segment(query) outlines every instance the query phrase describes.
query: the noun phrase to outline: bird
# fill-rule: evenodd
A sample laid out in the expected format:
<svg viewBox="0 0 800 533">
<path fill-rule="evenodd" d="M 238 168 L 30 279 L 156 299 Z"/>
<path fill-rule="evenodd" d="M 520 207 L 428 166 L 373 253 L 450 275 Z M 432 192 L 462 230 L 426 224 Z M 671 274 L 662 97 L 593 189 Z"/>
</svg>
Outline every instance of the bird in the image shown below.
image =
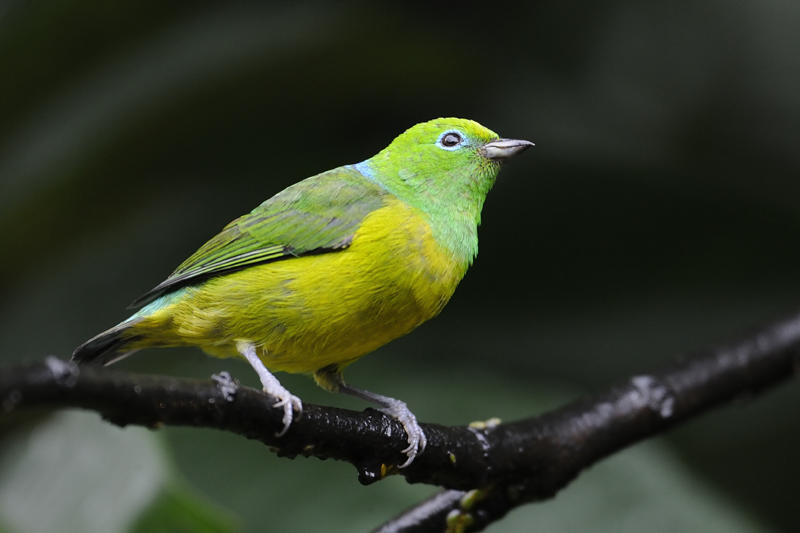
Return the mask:
<svg viewBox="0 0 800 533">
<path fill-rule="evenodd" d="M 133 302 L 138 312 L 75 348 L 71 358 L 79 364 L 110 364 L 147 347 L 196 346 L 213 357 L 243 357 L 258 374 L 264 392 L 277 400 L 274 406 L 283 410 L 281 437 L 290 428 L 295 412 L 302 413 L 302 401 L 282 386 L 272 372 L 307 373 L 325 390 L 350 394 L 372 403 L 403 426 L 407 436 L 404 469 L 425 449 L 427 439 L 414 414 L 403 401 L 348 385 L 343 378 L 342 369 L 366 354 L 407 333 L 441 312 L 477 255 L 481 210 L 503 162 L 533 145 L 531 141 L 503 138 L 471 119 L 439 118 L 411 126 L 373 157 L 357 163 L 341 166 L 294 183 L 227 225 L 176 268 L 169 277 Z"/>
</svg>

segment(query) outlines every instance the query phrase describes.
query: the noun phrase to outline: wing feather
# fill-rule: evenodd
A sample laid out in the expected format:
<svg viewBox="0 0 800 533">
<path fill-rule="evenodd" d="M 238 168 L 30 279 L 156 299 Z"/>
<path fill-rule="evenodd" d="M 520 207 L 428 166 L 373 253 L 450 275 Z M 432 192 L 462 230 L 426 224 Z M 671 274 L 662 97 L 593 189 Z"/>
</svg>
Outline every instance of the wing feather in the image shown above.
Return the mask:
<svg viewBox="0 0 800 533">
<path fill-rule="evenodd" d="M 218 234 L 207 242 L 188 258 L 164 281 L 134 301 L 131 306 L 140 306 L 180 287 L 197 283 L 212 277 L 257 264 L 315 253 L 332 252 L 346 248 L 366 215 L 382 205 L 386 192 L 382 187 L 364 178 L 356 169 L 346 166 L 323 173 L 294 184 L 266 201 L 249 213 L 231 222 Z"/>
</svg>

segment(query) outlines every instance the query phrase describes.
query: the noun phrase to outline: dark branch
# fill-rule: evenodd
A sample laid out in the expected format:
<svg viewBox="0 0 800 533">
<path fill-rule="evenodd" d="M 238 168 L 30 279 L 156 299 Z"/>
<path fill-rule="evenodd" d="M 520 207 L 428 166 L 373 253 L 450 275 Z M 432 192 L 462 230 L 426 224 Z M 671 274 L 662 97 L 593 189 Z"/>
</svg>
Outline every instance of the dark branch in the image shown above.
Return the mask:
<svg viewBox="0 0 800 533">
<path fill-rule="evenodd" d="M 381 531 L 410 531 L 441 530 L 443 519 L 468 521 L 476 531 L 522 503 L 551 497 L 588 466 L 610 454 L 730 399 L 762 390 L 790 377 L 800 366 L 800 314 L 762 329 L 741 341 L 692 357 L 663 372 L 636 376 L 600 395 L 574 402 L 538 417 L 481 429 L 423 424 L 429 445 L 408 469 L 389 471 L 403 475 L 411 482 L 433 483 L 450 489 L 384 525 Z M 274 433 L 282 428 L 281 411 L 271 407 L 273 401 L 258 391 L 241 386 L 230 399 L 215 382 L 126 374 L 98 368 L 85 368 L 50 357 L 44 362 L 8 368 L 0 372 L 0 406 L 4 415 L 29 407 L 77 407 L 95 410 L 112 423 L 152 426 L 163 424 L 210 427 L 230 431 L 264 442 L 286 456 L 302 455 L 345 460 L 356 466 L 362 483 L 377 481 L 388 471 L 383 464 L 400 464 L 406 436 L 400 424 L 375 411 L 358 412 L 305 404 L 303 416 L 294 422 L 287 434 L 279 439 Z M 485 487 L 482 491 L 461 492 L 476 487 Z"/>
<path fill-rule="evenodd" d="M 669 369 L 656 373 L 636 376 L 600 395 L 579 400 L 542 416 L 495 427 L 488 435 L 492 483 L 484 490 L 474 494 L 456 490 L 445 490 L 383 525 L 377 531 L 384 533 L 439 531 L 444 519 L 467 521 L 469 531 L 479 531 L 519 505 L 552 497 L 584 469 L 601 459 L 634 443 L 657 434 L 682 421 L 738 397 L 746 398 L 800 373 L 800 313 L 759 329 L 737 341 L 684 358 Z"/>
</svg>

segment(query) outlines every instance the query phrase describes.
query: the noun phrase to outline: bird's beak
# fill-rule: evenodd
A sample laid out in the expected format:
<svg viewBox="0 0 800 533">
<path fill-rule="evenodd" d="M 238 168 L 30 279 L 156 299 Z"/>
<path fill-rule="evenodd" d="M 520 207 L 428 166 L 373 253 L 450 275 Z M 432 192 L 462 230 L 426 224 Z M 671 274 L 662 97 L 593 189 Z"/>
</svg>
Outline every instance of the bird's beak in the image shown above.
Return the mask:
<svg viewBox="0 0 800 533">
<path fill-rule="evenodd" d="M 488 159 L 502 161 L 535 145 L 528 140 L 506 139 L 498 139 L 487 143 L 480 148 L 480 153 Z"/>
</svg>

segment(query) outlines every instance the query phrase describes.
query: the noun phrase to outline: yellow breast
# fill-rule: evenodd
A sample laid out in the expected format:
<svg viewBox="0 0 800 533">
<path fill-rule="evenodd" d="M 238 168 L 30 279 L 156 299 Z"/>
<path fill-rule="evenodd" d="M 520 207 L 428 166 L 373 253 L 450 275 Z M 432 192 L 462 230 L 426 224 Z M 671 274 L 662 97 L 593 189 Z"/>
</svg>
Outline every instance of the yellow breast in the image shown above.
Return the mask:
<svg viewBox="0 0 800 533">
<path fill-rule="evenodd" d="M 216 357 L 236 355 L 235 342 L 242 340 L 255 343 L 266 366 L 275 371 L 312 372 L 333 364 L 344 365 L 409 331 L 439 313 L 452 294 L 467 269 L 433 239 L 430 226 L 421 212 L 396 200 L 389 200 L 385 206 L 369 214 L 355 234 L 349 247 L 341 251 L 298 257 L 255 266 L 216 278 L 185 290 L 185 296 L 142 321 L 131 333 L 143 336 L 140 345 L 197 345 Z"/>
</svg>

